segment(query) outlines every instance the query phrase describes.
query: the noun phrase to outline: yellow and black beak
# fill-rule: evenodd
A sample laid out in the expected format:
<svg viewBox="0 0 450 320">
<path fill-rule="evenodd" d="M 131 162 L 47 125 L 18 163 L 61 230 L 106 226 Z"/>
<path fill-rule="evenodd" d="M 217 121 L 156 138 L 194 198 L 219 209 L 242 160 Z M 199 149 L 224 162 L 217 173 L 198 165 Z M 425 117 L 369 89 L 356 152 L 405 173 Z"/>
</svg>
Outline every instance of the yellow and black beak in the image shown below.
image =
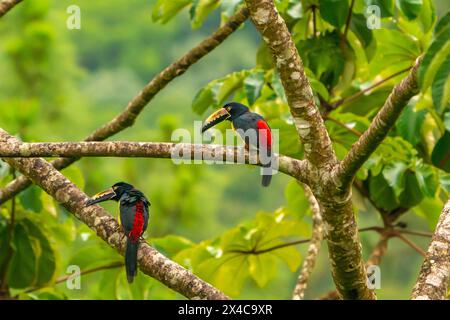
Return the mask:
<svg viewBox="0 0 450 320">
<path fill-rule="evenodd" d="M 90 206 L 97 203 L 109 200 L 116 196 L 116 194 L 112 187 L 102 192 L 98 193 L 86 202 L 86 206 Z"/>
<path fill-rule="evenodd" d="M 202 133 L 204 132 L 215 125 L 227 119 L 231 116 L 227 109 L 225 107 L 218 110 L 209 116 L 205 121 L 202 127 Z"/>
</svg>

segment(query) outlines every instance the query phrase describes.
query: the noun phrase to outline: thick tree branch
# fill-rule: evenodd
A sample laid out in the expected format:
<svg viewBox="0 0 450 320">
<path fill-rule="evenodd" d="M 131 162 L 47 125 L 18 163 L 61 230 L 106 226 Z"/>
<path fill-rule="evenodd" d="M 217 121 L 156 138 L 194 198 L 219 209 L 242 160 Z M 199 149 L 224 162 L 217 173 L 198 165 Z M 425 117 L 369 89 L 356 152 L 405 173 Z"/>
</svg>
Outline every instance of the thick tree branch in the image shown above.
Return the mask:
<svg viewBox="0 0 450 320">
<path fill-rule="evenodd" d="M 256 152 L 247 152 L 245 148 L 219 145 L 190 144 L 182 143 L 144 142 L 121 142 L 109 141 L 107 142 L 83 142 L 39 143 L 19 143 L 9 144 L 5 143 L 0 145 L 0 157 L 6 158 L 11 157 L 97 157 L 137 157 L 160 158 L 185 159 L 195 159 L 225 162 L 227 161 L 231 162 L 261 165 Z M 278 161 L 280 171 L 302 181 L 306 181 L 308 170 L 306 161 L 296 159 L 280 155 L 274 155 L 275 159 L 274 162 Z"/>
<path fill-rule="evenodd" d="M 49 163 L 41 158 L 26 159 L 22 158 L 7 158 L 7 162 L 44 190 L 76 217 L 96 232 L 99 237 L 122 254 L 124 253 L 126 238 L 119 224 L 108 212 L 98 205 L 86 207 L 85 203 L 89 198 Z M 151 276 L 170 288 L 191 299 L 229 299 L 225 295 L 184 268 L 170 260 L 153 248 L 147 242 L 142 241 L 138 254 L 138 261 L 141 271 Z M 18 143 L 17 139 L 0 129 L 0 144 L 4 143 L 11 144 Z"/>
<path fill-rule="evenodd" d="M 308 186 L 304 185 L 305 194 L 310 204 L 312 212 L 313 225 L 312 230 L 312 234 L 311 241 L 308 248 L 307 255 L 303 263 L 300 274 L 297 281 L 293 294 L 293 300 L 303 300 L 310 276 L 315 265 L 317 256 L 320 248 L 323 235 L 323 222 L 321 214 L 319 205 L 313 194 Z"/>
<path fill-rule="evenodd" d="M 305 152 L 305 158 L 310 161 L 313 165 L 320 167 L 335 162 L 335 157 L 331 142 L 322 118 L 315 103 L 313 93 L 311 87 L 304 71 L 303 65 L 294 42 L 284 20 L 279 14 L 276 9 L 273 0 L 245 0 L 253 22 L 270 49 L 275 59 L 278 71 L 285 90 L 288 102 L 297 130 L 299 137 L 303 144 Z"/>
<path fill-rule="evenodd" d="M 441 214 L 424 262 L 421 268 L 416 285 L 413 290 L 412 299 L 417 300 L 439 300 L 437 299 L 444 300 L 447 296 L 447 292 L 450 281 L 450 199 L 449 199 Z"/>
<path fill-rule="evenodd" d="M 399 84 L 395 86 L 384 105 L 375 117 L 368 129 L 352 147 L 349 152 L 337 168 L 335 178 L 338 181 L 344 186 L 348 185 L 352 181 L 354 176 L 359 169 L 385 138 L 390 130 L 394 125 L 398 118 L 410 99 L 419 92 L 416 76 L 417 70 L 420 64 L 421 59 L 419 57 L 411 70 L 408 76 L 403 79 Z"/>
<path fill-rule="evenodd" d="M 4 1 L 0 1 L 0 18 L 6 14 L 9 11 L 16 5 L 23 1 L 21 0 L 2 0 Z"/>
<path fill-rule="evenodd" d="M 169 66 L 157 75 L 143 88 L 141 92 L 130 101 L 124 111 L 106 124 L 89 135 L 84 141 L 99 141 L 104 140 L 125 129 L 133 125 L 135 120 L 144 108 L 153 98 L 161 90 L 170 82 L 177 77 L 185 73 L 187 69 L 218 46 L 242 24 L 248 17 L 248 10 L 244 8 L 230 18 L 226 24 L 221 27 L 209 37 L 204 40 L 178 60 Z M 16 194 L 27 188 L 32 183 L 26 177 L 22 176 L 9 183 L 4 189 L 0 189 L 0 204 L 10 199 Z M 79 159 L 77 158 L 62 158 L 52 161 L 52 165 L 59 170 L 63 169 Z"/>
</svg>

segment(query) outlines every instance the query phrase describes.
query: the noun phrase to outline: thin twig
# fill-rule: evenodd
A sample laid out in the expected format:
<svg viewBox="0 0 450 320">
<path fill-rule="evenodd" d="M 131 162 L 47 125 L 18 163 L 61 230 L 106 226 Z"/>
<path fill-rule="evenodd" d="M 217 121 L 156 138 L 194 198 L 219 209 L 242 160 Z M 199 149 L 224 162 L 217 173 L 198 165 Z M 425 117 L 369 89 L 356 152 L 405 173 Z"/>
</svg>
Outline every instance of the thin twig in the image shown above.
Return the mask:
<svg viewBox="0 0 450 320">
<path fill-rule="evenodd" d="M 420 254 L 425 257 L 426 255 L 425 251 L 422 249 L 417 245 L 413 242 L 411 241 L 400 233 L 397 232 L 394 234 L 396 238 L 397 237 L 413 249 Z"/>
<path fill-rule="evenodd" d="M 328 114 L 326 117 L 326 120 L 329 120 L 335 123 L 343 128 L 347 130 L 353 134 L 359 137 L 363 134 L 362 133 L 352 128 L 351 128 L 345 124 L 341 122 L 333 117 L 330 117 Z"/>
<path fill-rule="evenodd" d="M 346 20 L 344 32 L 343 37 L 346 38 L 347 36 L 348 31 L 351 20 L 353 7 L 354 5 L 355 0 L 352 0 L 349 9 Z"/>
</svg>

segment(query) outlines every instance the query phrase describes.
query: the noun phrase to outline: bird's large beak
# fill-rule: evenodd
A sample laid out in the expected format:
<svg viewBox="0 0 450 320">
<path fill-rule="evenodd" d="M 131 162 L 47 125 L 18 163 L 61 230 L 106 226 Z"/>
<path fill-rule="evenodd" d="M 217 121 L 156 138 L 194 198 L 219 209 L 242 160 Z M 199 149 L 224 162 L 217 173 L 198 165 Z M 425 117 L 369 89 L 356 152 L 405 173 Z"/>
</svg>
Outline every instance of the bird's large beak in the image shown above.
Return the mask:
<svg viewBox="0 0 450 320">
<path fill-rule="evenodd" d="M 102 192 L 96 194 L 90 199 L 86 202 L 86 206 L 90 206 L 97 203 L 109 200 L 115 196 L 116 194 L 113 189 L 114 188 L 110 188 Z"/>
<path fill-rule="evenodd" d="M 215 125 L 229 118 L 230 116 L 229 112 L 225 108 L 221 108 L 209 116 L 205 121 L 202 127 L 202 133 L 204 132 Z"/>
</svg>

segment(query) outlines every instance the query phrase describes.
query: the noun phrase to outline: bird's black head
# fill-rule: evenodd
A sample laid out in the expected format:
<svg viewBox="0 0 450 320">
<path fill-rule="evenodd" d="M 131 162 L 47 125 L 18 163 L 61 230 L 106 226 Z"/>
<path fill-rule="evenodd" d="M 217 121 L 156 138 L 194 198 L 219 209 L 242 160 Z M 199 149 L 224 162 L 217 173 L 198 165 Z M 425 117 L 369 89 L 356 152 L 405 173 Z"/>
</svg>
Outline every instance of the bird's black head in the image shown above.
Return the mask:
<svg viewBox="0 0 450 320">
<path fill-rule="evenodd" d="M 119 182 L 115 184 L 110 188 L 95 195 L 90 199 L 86 202 L 86 206 L 88 206 L 101 202 L 109 200 L 119 201 L 123 194 L 124 194 L 135 188 L 132 185 L 124 182 Z"/>
<path fill-rule="evenodd" d="M 243 114 L 249 112 L 249 108 L 242 104 L 235 102 L 231 102 L 224 105 L 223 107 L 212 114 L 206 119 L 202 128 L 202 132 L 204 132 L 215 125 L 225 120 L 229 120 L 231 121 L 237 118 Z"/>
</svg>

